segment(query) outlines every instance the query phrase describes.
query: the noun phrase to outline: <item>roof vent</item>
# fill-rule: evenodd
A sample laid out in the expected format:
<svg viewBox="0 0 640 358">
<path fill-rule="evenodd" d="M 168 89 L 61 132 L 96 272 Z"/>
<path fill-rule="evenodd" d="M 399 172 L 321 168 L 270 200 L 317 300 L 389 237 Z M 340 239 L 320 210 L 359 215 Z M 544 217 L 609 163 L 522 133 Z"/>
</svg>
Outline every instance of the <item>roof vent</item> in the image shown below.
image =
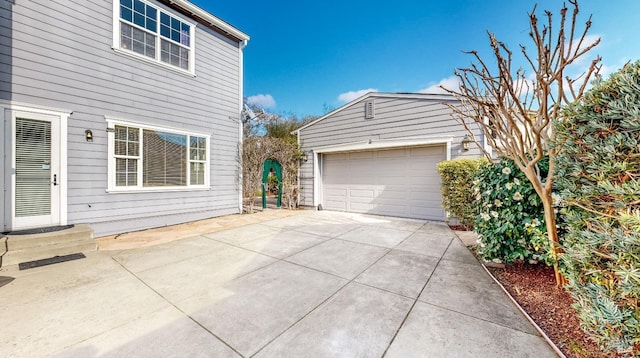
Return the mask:
<svg viewBox="0 0 640 358">
<path fill-rule="evenodd" d="M 365 102 L 365 119 L 373 119 L 375 115 L 375 113 L 374 100 L 368 100 L 366 101 Z"/>
</svg>

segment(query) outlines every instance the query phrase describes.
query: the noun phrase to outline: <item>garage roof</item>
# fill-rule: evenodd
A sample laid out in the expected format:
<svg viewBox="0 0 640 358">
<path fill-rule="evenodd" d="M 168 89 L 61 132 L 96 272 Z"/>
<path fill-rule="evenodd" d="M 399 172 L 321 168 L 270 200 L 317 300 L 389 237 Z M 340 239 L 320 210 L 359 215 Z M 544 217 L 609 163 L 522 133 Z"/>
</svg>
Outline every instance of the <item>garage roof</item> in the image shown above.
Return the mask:
<svg viewBox="0 0 640 358">
<path fill-rule="evenodd" d="M 370 97 L 387 98 L 412 99 L 428 99 L 446 101 L 450 101 L 456 99 L 452 94 L 436 94 L 414 93 L 395 93 L 373 92 L 368 92 L 362 96 L 332 111 L 309 123 L 297 129 L 292 133 L 298 134 L 302 130 L 307 128 L 349 107 L 354 104 L 364 100 Z"/>
</svg>

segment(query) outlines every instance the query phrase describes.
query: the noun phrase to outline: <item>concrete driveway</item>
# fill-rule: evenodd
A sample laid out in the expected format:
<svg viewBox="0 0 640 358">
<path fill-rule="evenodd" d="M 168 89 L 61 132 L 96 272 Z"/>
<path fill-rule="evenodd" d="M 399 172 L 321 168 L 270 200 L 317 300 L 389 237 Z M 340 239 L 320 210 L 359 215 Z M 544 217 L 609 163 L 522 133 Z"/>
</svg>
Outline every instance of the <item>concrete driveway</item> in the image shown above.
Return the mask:
<svg viewBox="0 0 640 358">
<path fill-rule="evenodd" d="M 296 215 L 139 249 L 88 253 L 85 259 L 21 271 L 15 265 L 0 270 L 6 284 L 0 288 L 0 349 L 7 357 L 88 357 L 105 356 L 128 357 L 251 357 L 556 357 L 555 353 L 486 273 L 471 254 L 444 224 L 413 220 L 331 212 L 303 211 Z"/>
</svg>

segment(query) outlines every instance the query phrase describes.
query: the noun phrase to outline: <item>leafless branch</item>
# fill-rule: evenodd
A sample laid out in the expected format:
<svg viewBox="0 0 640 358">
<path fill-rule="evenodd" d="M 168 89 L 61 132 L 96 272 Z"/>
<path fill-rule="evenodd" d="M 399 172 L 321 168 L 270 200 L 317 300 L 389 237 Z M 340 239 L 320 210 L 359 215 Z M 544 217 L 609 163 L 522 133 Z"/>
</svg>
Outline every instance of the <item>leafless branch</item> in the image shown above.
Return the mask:
<svg viewBox="0 0 640 358">
<path fill-rule="evenodd" d="M 512 53 L 506 45 L 498 40 L 493 33 L 488 32 L 489 43 L 492 51 L 491 65 L 474 50 L 466 52 L 474 59 L 469 67 L 456 69 L 455 73 L 460 83 L 458 89 L 443 89 L 461 101 L 459 105 L 449 105 L 455 118 L 461 123 L 485 155 L 489 155 L 475 135 L 477 129 L 481 130 L 484 141 L 491 145 L 498 154 L 512 159 L 525 174 L 542 200 L 545 207 L 545 217 L 552 247 L 557 247 L 557 236 L 551 196 L 555 166 L 553 159 L 557 150 L 548 146 L 555 137 L 551 129 L 552 121 L 558 119 L 561 107 L 582 97 L 591 78 L 599 73 L 601 57 L 594 58 L 585 72 L 573 79 L 567 76 L 568 69 L 600 43 L 600 39 L 587 45 L 587 35 L 591 25 L 591 16 L 586 22 L 582 32 L 577 29 L 579 10 L 577 0 L 568 0 L 573 9 L 569 18 L 567 6 L 560 9 L 560 20 L 554 24 L 552 13 L 545 10 L 545 22 L 540 22 L 536 13 L 536 7 L 528 14 L 530 29 L 529 36 L 533 43 L 531 47 L 519 46 L 532 76 L 528 77 L 524 68 L 513 69 Z M 546 178 L 541 177 L 538 163 L 545 157 L 549 158 L 549 172 Z"/>
</svg>

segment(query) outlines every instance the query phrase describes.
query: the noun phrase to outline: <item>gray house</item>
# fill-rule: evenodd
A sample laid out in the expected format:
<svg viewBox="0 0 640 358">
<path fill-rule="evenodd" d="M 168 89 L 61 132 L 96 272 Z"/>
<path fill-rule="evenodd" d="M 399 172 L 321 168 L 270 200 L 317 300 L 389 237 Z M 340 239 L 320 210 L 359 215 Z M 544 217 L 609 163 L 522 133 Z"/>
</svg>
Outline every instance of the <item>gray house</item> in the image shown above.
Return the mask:
<svg viewBox="0 0 640 358">
<path fill-rule="evenodd" d="M 242 136 L 239 118 L 242 102 L 243 49 L 250 37 L 186 0 L 13 0 L 0 2 L 0 110 L 4 119 L 0 160 L 3 174 L 0 178 L 0 228 L 4 231 L 79 223 L 89 224 L 97 236 L 171 224 L 241 212 L 238 152 Z"/>
<path fill-rule="evenodd" d="M 371 92 L 329 113 L 297 130 L 298 140 L 308 159 L 300 168 L 301 204 L 331 210 L 443 221 L 446 217 L 443 208 L 437 164 L 444 160 L 466 157 L 480 157 L 481 151 L 473 145 L 465 149 L 462 143 L 467 132 L 451 115 L 451 110 L 445 103 L 456 104 L 458 100 L 449 95 L 379 93 Z M 476 136 L 482 138 L 479 131 Z"/>
</svg>

